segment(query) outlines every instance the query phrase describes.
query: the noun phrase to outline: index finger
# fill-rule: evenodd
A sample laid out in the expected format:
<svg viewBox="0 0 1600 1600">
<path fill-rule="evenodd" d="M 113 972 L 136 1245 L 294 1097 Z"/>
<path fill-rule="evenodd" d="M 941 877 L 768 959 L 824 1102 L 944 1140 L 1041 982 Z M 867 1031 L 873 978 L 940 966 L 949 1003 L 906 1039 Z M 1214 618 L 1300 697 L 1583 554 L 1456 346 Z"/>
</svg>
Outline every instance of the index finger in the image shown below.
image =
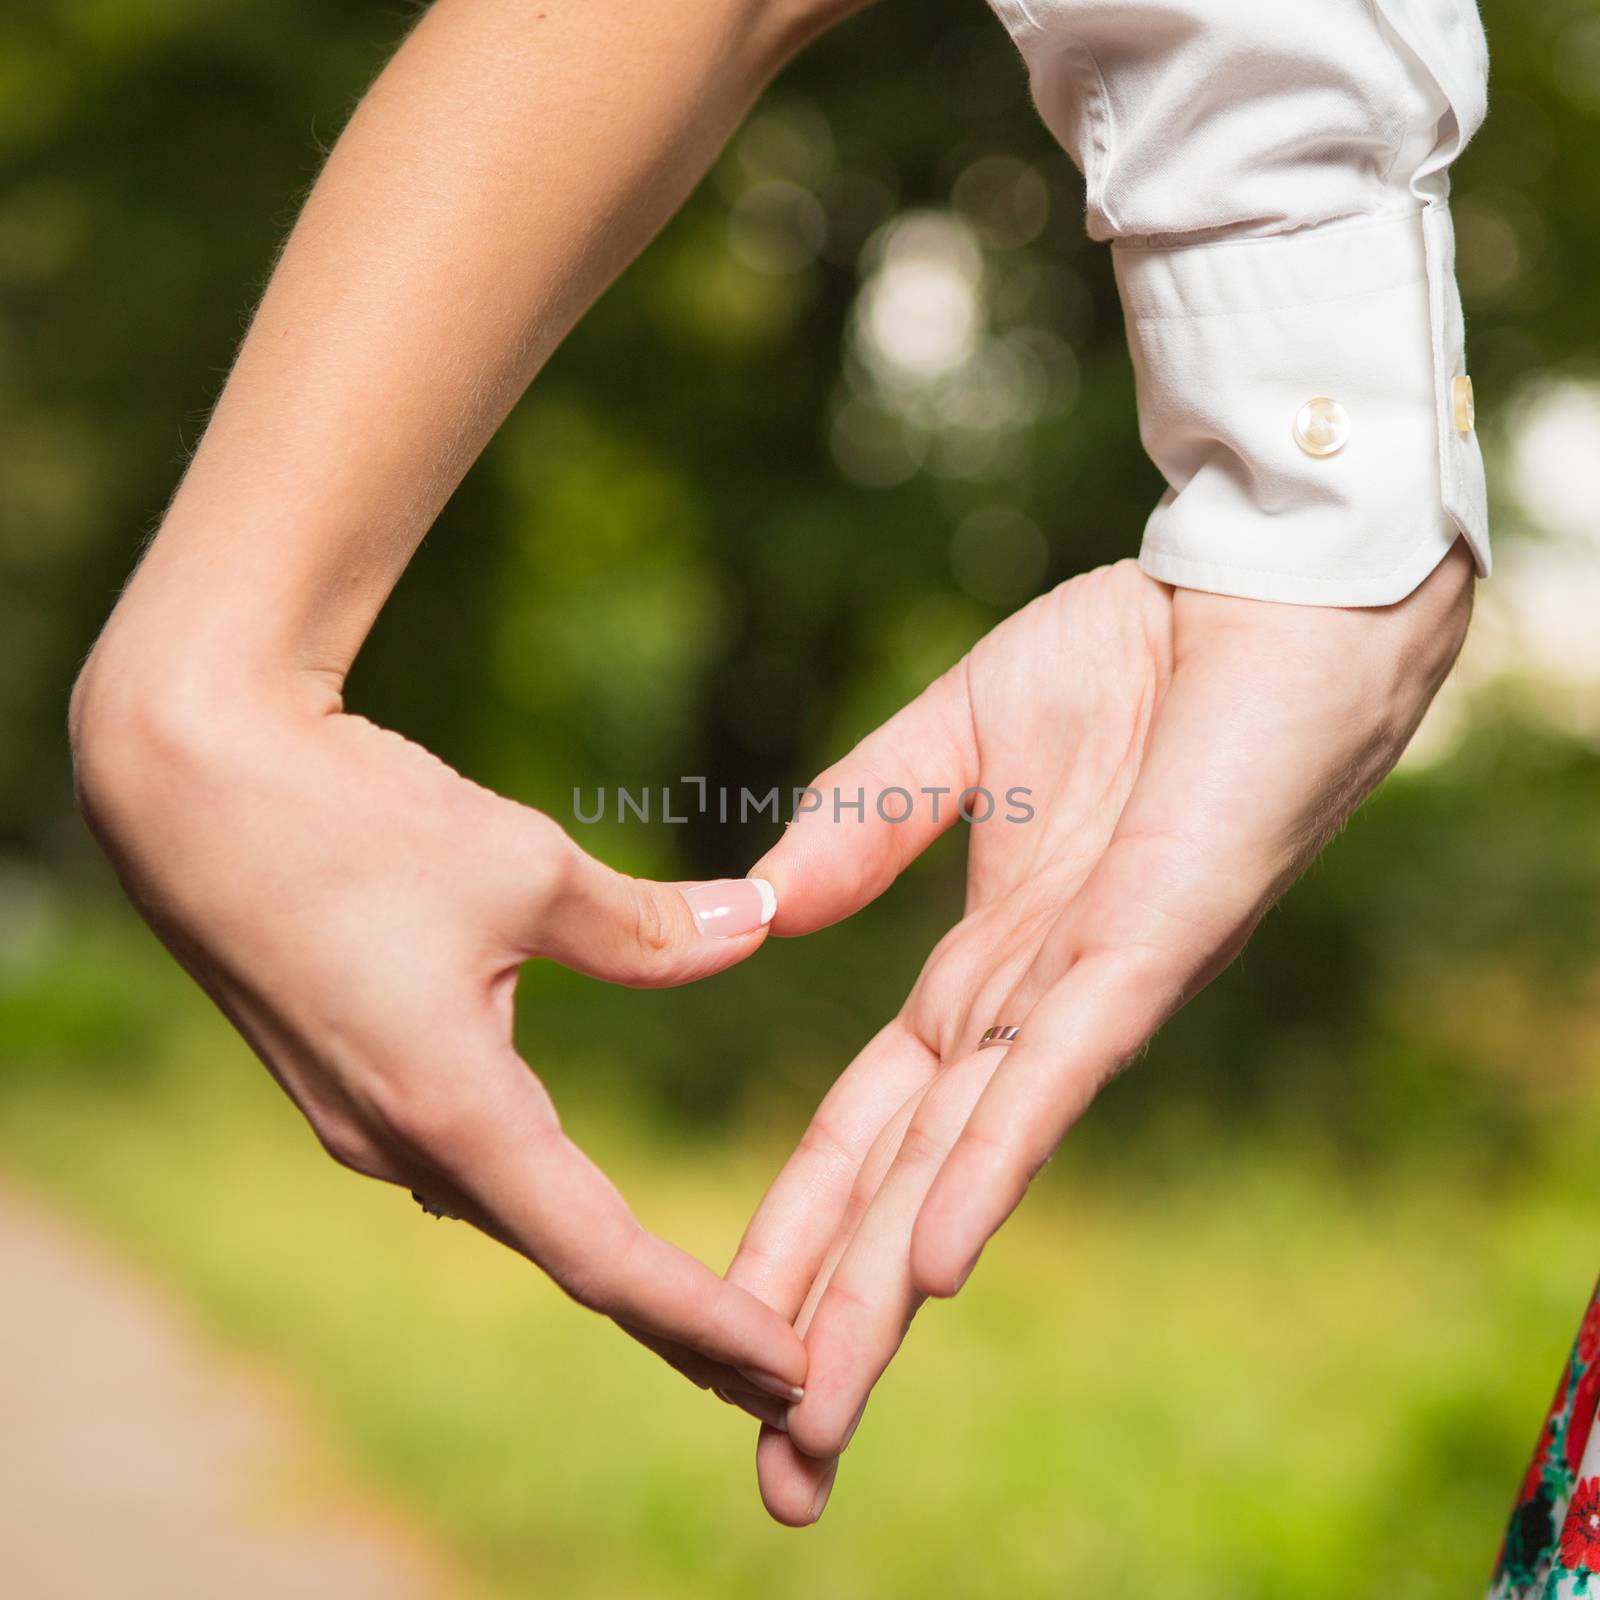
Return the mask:
<svg viewBox="0 0 1600 1600">
<path fill-rule="evenodd" d="M 524 1064 L 514 1058 L 516 1077 L 489 1105 L 460 1115 L 450 1130 L 415 1141 L 435 1167 L 493 1221 L 503 1239 L 542 1268 L 575 1300 L 626 1325 L 692 1349 L 714 1361 L 766 1375 L 798 1397 L 808 1363 L 802 1341 L 784 1317 L 689 1254 L 643 1228 L 617 1188 L 561 1128 L 547 1094 Z"/>
</svg>

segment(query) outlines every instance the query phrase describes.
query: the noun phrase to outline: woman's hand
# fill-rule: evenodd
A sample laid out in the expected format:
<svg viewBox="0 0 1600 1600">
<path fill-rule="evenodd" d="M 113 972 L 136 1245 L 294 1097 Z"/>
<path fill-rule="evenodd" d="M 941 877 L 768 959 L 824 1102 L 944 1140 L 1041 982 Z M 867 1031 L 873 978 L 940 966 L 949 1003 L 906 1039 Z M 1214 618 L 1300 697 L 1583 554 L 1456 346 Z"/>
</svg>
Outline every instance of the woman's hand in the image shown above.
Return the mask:
<svg viewBox="0 0 1600 1600">
<path fill-rule="evenodd" d="M 562 1136 L 546 1095 L 511 1049 L 512 990 L 518 963 L 538 953 L 620 982 L 676 984 L 748 955 L 761 934 L 703 939 L 677 891 L 625 880 L 587 859 L 550 820 L 482 791 L 405 742 L 342 712 L 338 695 L 351 661 L 413 550 L 484 444 L 573 323 L 679 206 L 773 74 L 854 0 L 593 0 L 581 6 L 529 6 L 517 0 L 435 0 L 348 121 L 286 245 L 195 457 L 74 698 L 74 742 L 84 806 L 143 913 L 245 1034 L 341 1161 L 421 1192 L 510 1243 L 693 1376 L 777 1414 L 752 1388 L 787 1396 L 803 1375 L 804 1353 L 787 1322 L 638 1227 L 609 1183 Z M 753 925 L 758 891 L 744 886 L 720 926 Z M 771 1373 L 752 1387 L 735 1369 Z"/>
<path fill-rule="evenodd" d="M 838 1080 L 752 1222 L 729 1276 L 798 1323 L 810 1355 L 805 1399 L 788 1411 L 787 1433 L 764 1428 L 758 1454 L 763 1499 L 780 1522 L 803 1523 L 821 1515 L 842 1449 L 925 1295 L 952 1296 L 1072 1123 L 1169 1015 L 1234 959 L 1261 916 L 1397 760 L 1458 651 L 1470 612 L 1471 562 L 1460 545 L 1416 593 L 1388 609 L 1340 610 L 1270 604 L 1164 587 L 1127 562 L 1066 583 L 1001 625 L 921 697 L 815 782 L 830 802 L 800 818 L 756 871 L 775 882 L 781 906 L 773 931 L 797 935 L 828 924 L 866 904 L 952 819 L 958 794 L 980 785 L 996 797 L 996 816 L 971 828 L 966 915 L 933 952 L 904 1008 Z M 894 785 L 919 798 L 912 820 L 891 825 L 875 818 L 875 795 Z M 866 791 L 866 821 L 833 820 L 833 790 Z M 1032 820 L 1007 822 L 1007 791 L 1027 788 Z M 1010 1048 L 978 1048 L 992 1025 L 1021 1028 Z M 941 825 L 923 795 L 944 790 Z"/>
<path fill-rule="evenodd" d="M 512 997 L 520 964 L 541 955 L 606 980 L 636 985 L 677 985 L 744 959 L 763 942 L 772 893 L 751 881 L 679 888 L 625 878 L 586 856 L 550 818 L 485 791 L 405 739 L 343 712 L 332 689 L 308 679 L 295 694 L 216 697 L 170 680 L 153 686 L 113 643 L 92 658 L 74 700 L 74 744 L 83 808 L 142 914 L 251 1044 L 338 1162 L 416 1192 L 530 1257 L 578 1301 L 606 1314 L 701 1385 L 724 1390 L 757 1416 L 774 1418 L 803 1381 L 806 1356 L 788 1321 L 683 1252 L 644 1231 L 613 1186 L 562 1132 L 549 1096 L 512 1047 Z"/>
</svg>

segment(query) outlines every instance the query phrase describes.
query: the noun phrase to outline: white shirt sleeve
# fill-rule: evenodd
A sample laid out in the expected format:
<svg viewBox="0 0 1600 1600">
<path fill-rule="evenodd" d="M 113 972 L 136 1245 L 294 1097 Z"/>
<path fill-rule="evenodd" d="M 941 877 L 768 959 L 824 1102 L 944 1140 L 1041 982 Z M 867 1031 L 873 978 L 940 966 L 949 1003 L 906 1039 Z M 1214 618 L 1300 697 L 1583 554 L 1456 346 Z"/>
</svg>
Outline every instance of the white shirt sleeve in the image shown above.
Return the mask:
<svg viewBox="0 0 1600 1600">
<path fill-rule="evenodd" d="M 1484 119 L 1488 52 L 1473 0 L 990 0 L 1024 54 L 1040 114 L 1085 175 L 1090 235 L 1111 241 L 1137 380 L 1141 438 L 1169 485 L 1146 525 L 1140 565 L 1171 584 L 1276 601 L 1355 606 L 1389 604 L 1415 589 L 1462 534 L 1485 576 L 1490 564 L 1482 457 L 1475 437 L 1448 201 L 1448 167 Z"/>
</svg>

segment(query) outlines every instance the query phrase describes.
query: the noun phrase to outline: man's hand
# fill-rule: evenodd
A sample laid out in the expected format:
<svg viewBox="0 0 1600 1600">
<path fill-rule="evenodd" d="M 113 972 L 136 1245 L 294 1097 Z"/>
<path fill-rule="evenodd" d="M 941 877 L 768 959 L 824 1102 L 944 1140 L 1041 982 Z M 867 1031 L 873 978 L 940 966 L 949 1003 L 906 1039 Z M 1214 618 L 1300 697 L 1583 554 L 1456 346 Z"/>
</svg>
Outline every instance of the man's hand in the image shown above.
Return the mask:
<svg viewBox="0 0 1600 1600">
<path fill-rule="evenodd" d="M 310 683 L 299 696 L 213 704 L 170 683 L 153 689 L 114 655 L 93 660 L 74 703 L 74 742 L 84 809 L 137 905 L 182 963 L 238 1027 L 341 1164 L 416 1191 L 534 1260 L 580 1302 L 606 1314 L 700 1385 L 720 1389 L 758 1417 L 774 1419 L 803 1382 L 806 1355 L 789 1322 L 688 1255 L 644 1231 L 608 1180 L 562 1133 L 548 1095 L 512 1047 L 513 992 L 520 964 L 541 955 L 608 981 L 656 987 L 701 978 L 750 955 L 763 941 L 771 891 L 752 882 L 670 887 L 623 877 L 585 855 L 551 819 L 469 783 L 423 749 L 342 710 L 329 689 Z"/>
<path fill-rule="evenodd" d="M 778 887 L 778 934 L 805 934 L 870 902 L 954 817 L 953 796 L 980 785 L 996 796 L 996 815 L 971 829 L 966 915 L 935 949 L 903 1009 L 837 1081 L 755 1217 L 728 1276 L 797 1322 L 810 1352 L 805 1398 L 787 1412 L 787 1432 L 764 1427 L 757 1455 L 764 1501 L 778 1521 L 800 1524 L 821 1515 L 842 1449 L 924 1296 L 952 1296 L 1063 1136 L 1098 1091 L 1176 1009 L 1232 961 L 1263 914 L 1395 763 L 1459 650 L 1471 608 L 1471 561 L 1460 545 L 1419 590 L 1395 607 L 1353 611 L 1278 605 L 1164 587 L 1127 562 L 1069 582 L 1005 622 L 929 690 L 815 782 L 822 793 L 867 791 L 866 822 L 835 821 L 830 803 L 798 820 L 755 872 Z M 919 797 L 913 820 L 891 825 L 874 816 L 874 796 L 893 785 Z M 1006 791 L 1030 789 L 1031 821 L 1007 822 Z M 1021 1028 L 1010 1049 L 977 1047 L 991 1025 Z M 949 790 L 938 826 L 921 790 Z"/>
</svg>

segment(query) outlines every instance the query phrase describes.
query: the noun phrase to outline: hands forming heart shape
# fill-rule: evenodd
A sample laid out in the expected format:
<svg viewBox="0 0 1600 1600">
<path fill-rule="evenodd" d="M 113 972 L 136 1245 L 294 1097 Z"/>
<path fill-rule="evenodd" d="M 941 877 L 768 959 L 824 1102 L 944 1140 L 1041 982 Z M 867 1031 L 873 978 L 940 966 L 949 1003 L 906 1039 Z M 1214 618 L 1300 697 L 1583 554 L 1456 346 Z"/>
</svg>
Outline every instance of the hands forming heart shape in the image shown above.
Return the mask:
<svg viewBox="0 0 1600 1600">
<path fill-rule="evenodd" d="M 903 1008 L 838 1079 L 759 1209 L 726 1278 L 641 1228 L 614 1187 L 564 1135 L 547 1093 L 512 1046 L 513 987 L 522 962 L 544 956 L 608 981 L 656 987 L 706 977 L 754 953 L 766 930 L 705 938 L 678 887 L 624 878 L 585 855 L 553 821 L 462 779 L 425 751 L 344 711 L 336 687 L 317 675 L 218 702 L 211 691 L 154 692 L 109 633 L 74 693 L 73 740 L 83 807 L 145 918 L 254 1048 L 339 1162 L 423 1193 L 536 1262 L 573 1296 L 763 1422 L 757 1465 L 767 1509 L 788 1524 L 820 1516 L 840 1454 L 924 1297 L 951 1295 L 1094 1093 L 1182 1003 L 1232 960 L 1261 916 L 1398 758 L 1457 653 L 1471 606 L 1471 561 L 1459 547 L 1411 597 L 1390 608 L 1334 611 L 1168 589 L 1126 562 L 1065 583 L 1004 622 L 922 695 L 816 781 L 824 793 L 1028 788 L 1033 818 L 971 828 L 966 912 L 931 955 Z M 804 935 L 874 899 L 956 814 L 921 806 L 902 824 L 878 820 L 805 813 L 754 871 L 777 888 L 776 934 Z M 976 1049 L 992 1024 L 1021 1028 L 1009 1049 Z"/>
</svg>

